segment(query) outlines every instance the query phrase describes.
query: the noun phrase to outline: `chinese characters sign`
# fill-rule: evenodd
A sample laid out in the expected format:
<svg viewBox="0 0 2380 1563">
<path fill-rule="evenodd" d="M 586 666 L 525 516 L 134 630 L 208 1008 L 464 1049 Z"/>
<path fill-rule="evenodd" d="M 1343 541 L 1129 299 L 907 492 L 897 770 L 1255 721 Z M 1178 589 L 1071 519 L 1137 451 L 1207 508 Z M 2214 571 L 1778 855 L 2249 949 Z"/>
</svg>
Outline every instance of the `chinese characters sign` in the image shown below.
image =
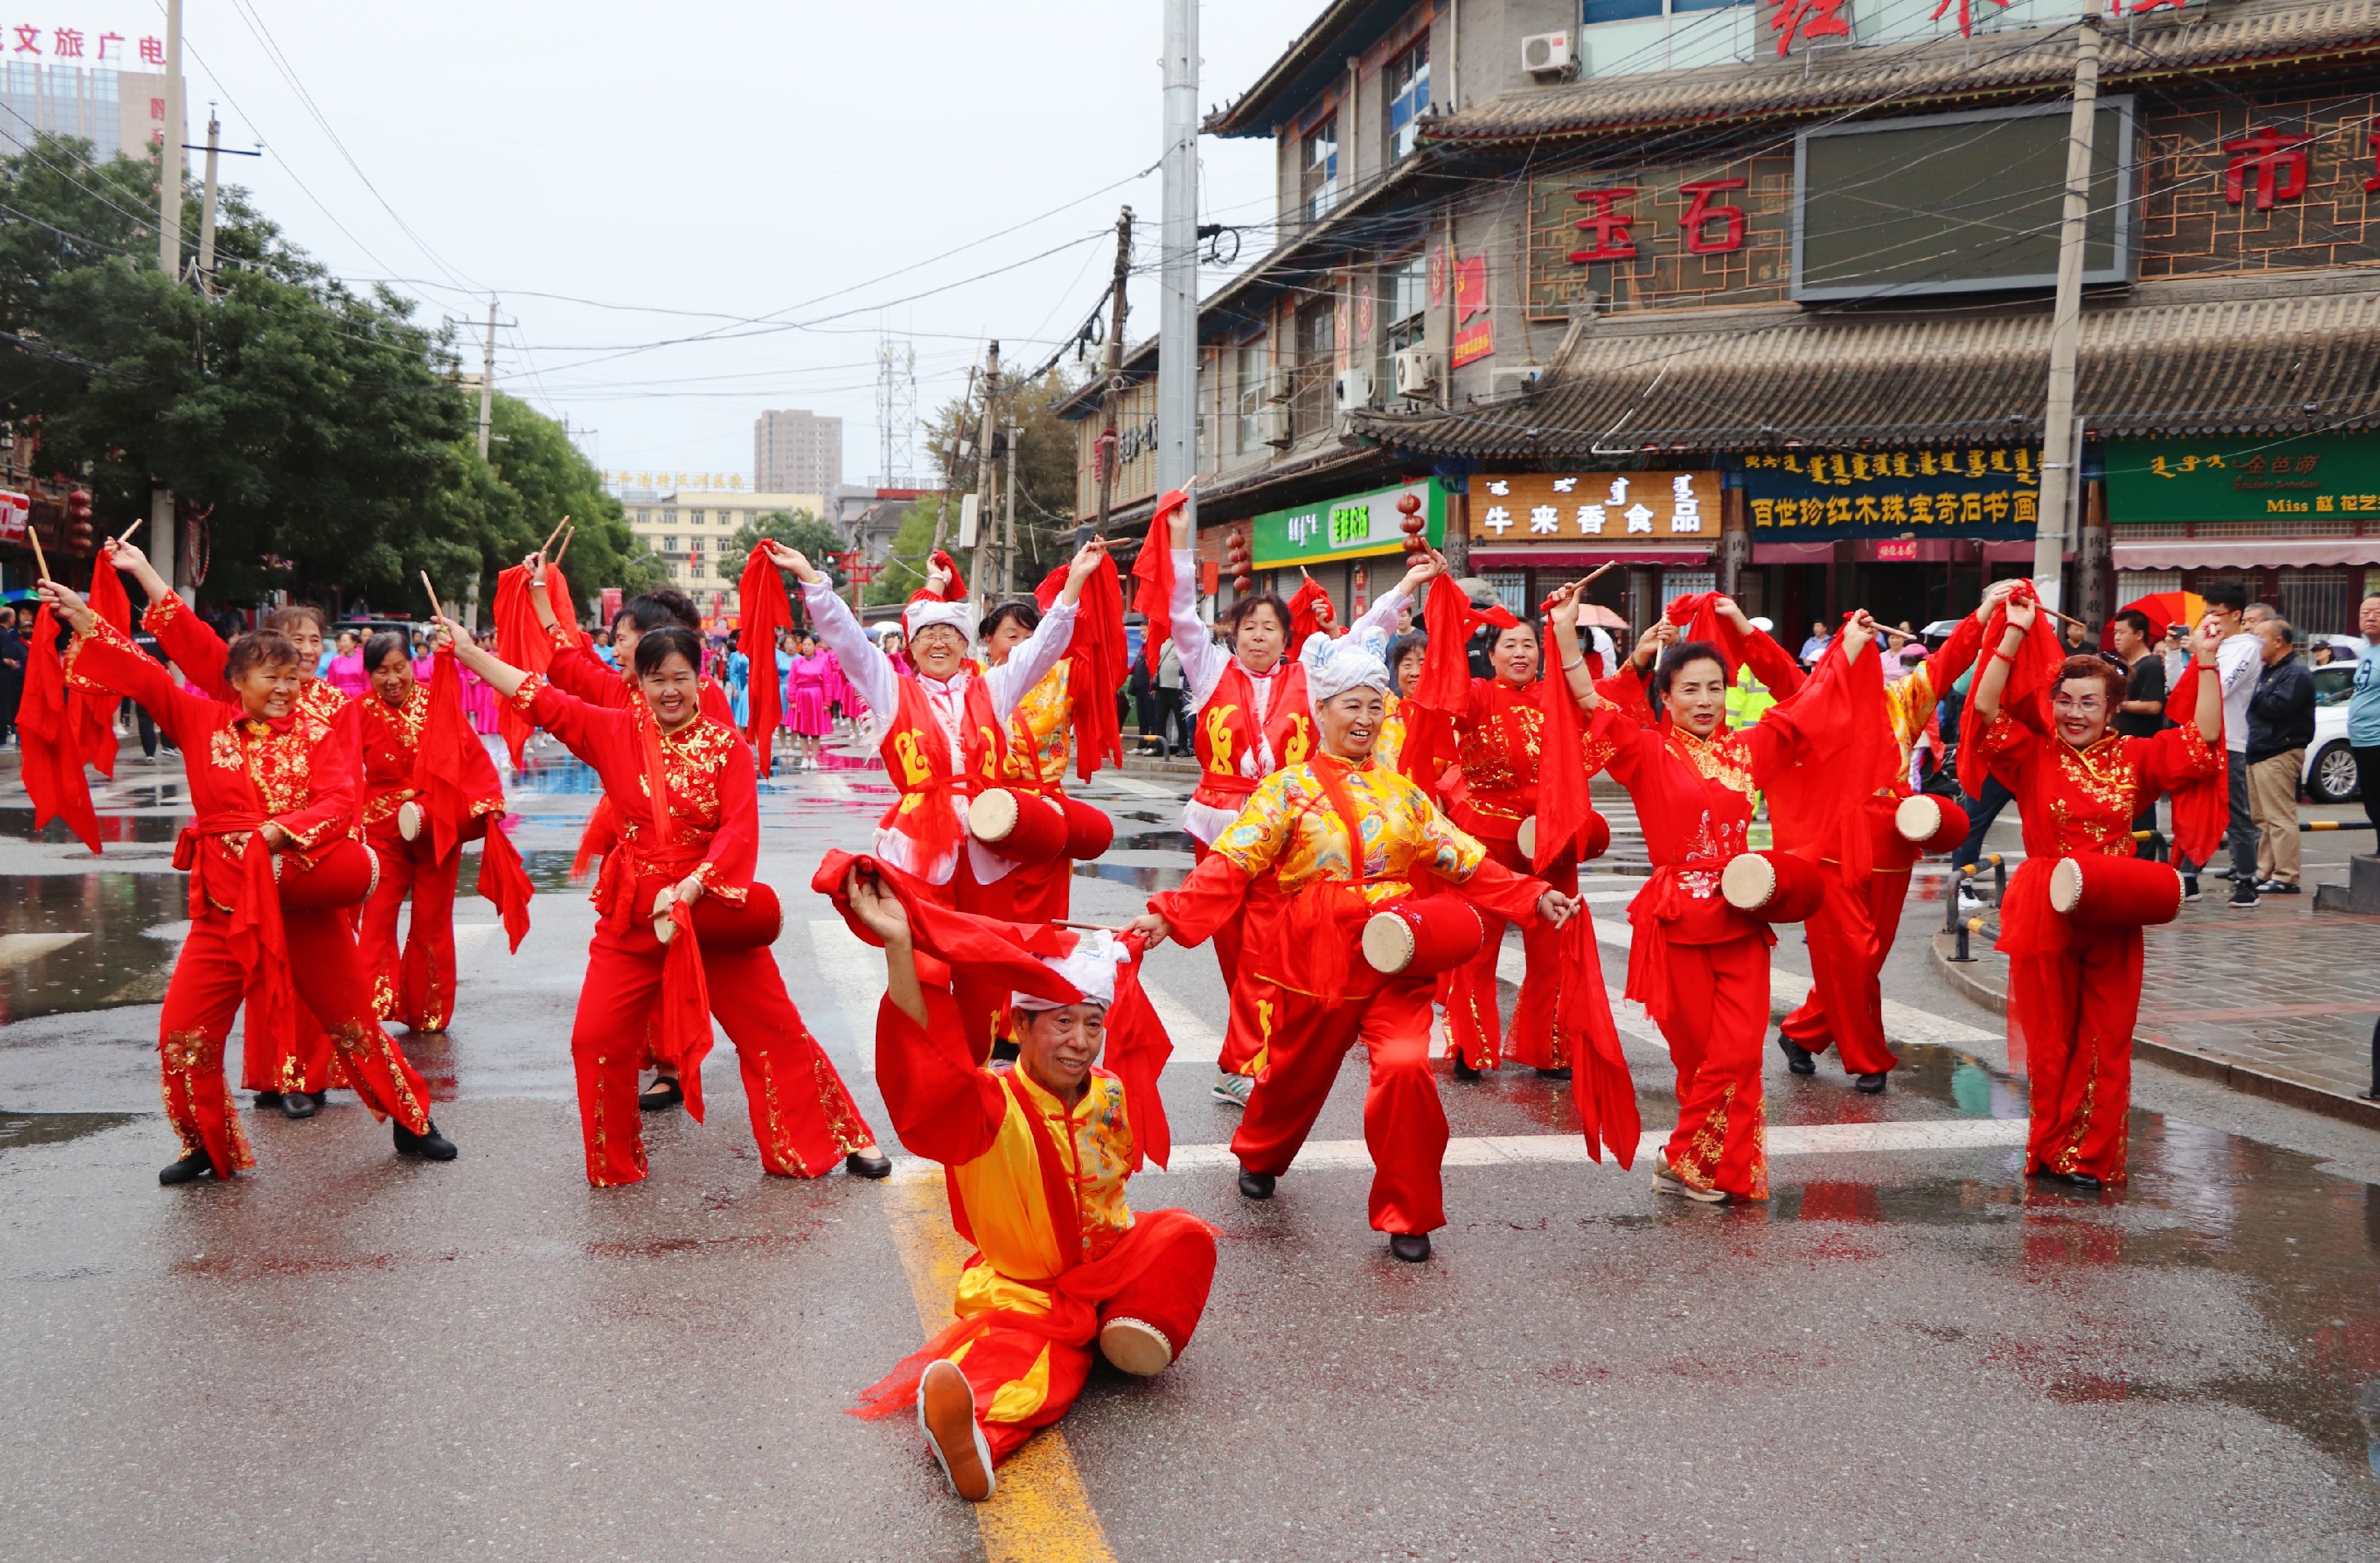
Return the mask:
<svg viewBox="0 0 2380 1563">
<path fill-rule="evenodd" d="M 1471 540 L 1478 547 L 1552 543 L 1572 547 L 1678 540 L 1714 543 L 1720 531 L 1720 478 L 1714 470 L 1544 474 L 1483 474 L 1471 480 Z"/>
<path fill-rule="evenodd" d="M 1397 487 L 1256 516 L 1252 524 L 1251 558 L 1257 568 L 1293 566 L 1398 552 L 1405 542 L 1397 501 L 1408 493 L 1420 496 L 1428 527 L 1427 536 L 1434 546 L 1444 541 L 1445 491 L 1433 478 Z"/>
<path fill-rule="evenodd" d="M 2380 440 L 2356 435 L 2324 435 L 2287 439 L 2111 440 L 2106 457 L 2107 491 L 2111 522 L 2245 520 L 2294 516 L 2313 518 L 2380 515 Z"/>
<path fill-rule="evenodd" d="M 1793 157 L 1789 152 L 1731 162 L 1543 177 L 1534 181 L 1530 192 L 1526 310 L 1531 320 L 1561 319 L 1572 303 L 1592 293 L 1598 310 L 1607 313 L 1657 304 L 1735 303 L 1781 294 L 1790 257 L 1790 214 Z"/>
<path fill-rule="evenodd" d="M 128 36 L 123 32 L 81 27 L 9 23 L 0 30 L 0 53 L 12 60 L 30 58 L 61 64 L 162 72 L 167 60 L 164 40 L 155 36 Z"/>
<path fill-rule="evenodd" d="M 621 470 L 606 474 L 617 487 L 656 490 L 712 491 L 740 492 L 744 488 L 741 473 L 646 471 Z"/>
<path fill-rule="evenodd" d="M 2038 524 L 2039 458 L 2034 446 L 1961 446 L 1892 451 L 1755 453 L 1744 458 L 1744 482 L 1754 536 L 1768 542 L 1817 542 L 1847 538 L 1919 536 L 1981 538 L 2030 538 Z"/>
<path fill-rule="evenodd" d="M 1456 322 L 1451 358 L 1453 367 L 1458 368 L 1494 355 L 1493 317 L 1489 308 L 1487 257 L 1484 251 L 1466 260 L 1458 260 L 1454 268 L 1454 284 Z"/>
</svg>

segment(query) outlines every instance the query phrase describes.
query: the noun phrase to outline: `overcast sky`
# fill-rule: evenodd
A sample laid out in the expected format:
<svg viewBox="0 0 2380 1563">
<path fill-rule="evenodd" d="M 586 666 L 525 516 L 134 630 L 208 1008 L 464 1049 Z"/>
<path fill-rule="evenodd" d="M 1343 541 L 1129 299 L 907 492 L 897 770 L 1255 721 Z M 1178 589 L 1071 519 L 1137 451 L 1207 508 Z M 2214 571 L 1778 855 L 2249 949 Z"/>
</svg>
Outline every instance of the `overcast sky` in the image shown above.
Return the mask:
<svg viewBox="0 0 2380 1563">
<path fill-rule="evenodd" d="M 346 278 L 398 277 L 429 315 L 484 316 L 486 291 L 500 295 L 499 385 L 584 431 L 580 445 L 606 470 L 751 472 L 751 423 L 761 408 L 804 408 L 845 418 L 845 481 L 864 482 L 880 469 L 874 360 L 880 329 L 915 342 L 921 412 L 958 390 L 982 335 L 998 336 L 1009 360 L 1040 359 L 1089 311 L 1106 281 L 1117 206 L 1129 201 L 1147 230 L 1137 258 L 1153 263 L 1161 198 L 1157 176 L 1125 183 L 1160 155 L 1161 8 L 1158 2 L 986 5 L 730 0 L 324 4 L 318 0 L 186 0 L 192 140 L 216 101 L 227 146 L 266 144 L 267 157 L 225 161 L 295 240 Z M 1244 92 L 1322 0 L 1205 0 L 1201 109 Z M 1201 140 L 1207 220 L 1265 220 L 1269 214 L 1268 142 Z M 21 18 L 49 28 L 163 33 L 163 6 L 149 0 L 18 0 Z M 1156 329 L 1154 278 L 1134 287 L 1132 338 Z"/>
</svg>

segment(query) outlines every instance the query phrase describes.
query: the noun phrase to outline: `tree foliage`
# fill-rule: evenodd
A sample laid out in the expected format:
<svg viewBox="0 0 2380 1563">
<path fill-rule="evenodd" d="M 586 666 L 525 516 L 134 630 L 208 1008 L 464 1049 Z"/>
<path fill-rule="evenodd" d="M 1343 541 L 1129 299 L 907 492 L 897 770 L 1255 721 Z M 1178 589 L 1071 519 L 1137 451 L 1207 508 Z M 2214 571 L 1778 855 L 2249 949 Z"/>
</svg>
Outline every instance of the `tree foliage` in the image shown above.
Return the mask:
<svg viewBox="0 0 2380 1563">
<path fill-rule="evenodd" d="M 880 573 L 865 590 L 865 602 L 871 604 L 901 603 L 925 585 L 925 563 L 932 550 L 938 503 L 931 495 L 914 501 L 895 531 L 891 552 Z M 949 507 L 953 512 L 956 507 L 954 501 Z"/>
<path fill-rule="evenodd" d="M 1077 428 L 1057 417 L 1056 409 L 1078 384 L 1057 369 L 1037 382 L 1003 384 L 997 399 L 996 421 L 1001 430 L 1018 425 L 1016 511 L 1019 552 L 1016 580 L 1020 591 L 1071 557 L 1076 506 Z M 928 421 L 928 448 L 941 484 L 953 495 L 946 513 L 950 542 L 955 541 L 959 503 L 956 495 L 977 489 L 978 467 L 971 447 L 980 429 L 982 400 L 979 395 L 946 402 Z M 1002 485 L 1006 483 L 1007 463 L 1004 457 L 997 462 Z M 909 555 L 907 547 L 896 540 L 895 556 Z M 921 570 L 926 550 L 914 556 Z M 959 456 L 963 442 L 970 447 L 967 456 Z"/>
<path fill-rule="evenodd" d="M 489 599 L 495 571 L 538 543 L 565 510 L 580 523 L 569 562 L 574 581 L 591 589 L 622 582 L 636 548 L 618 506 L 557 426 L 510 397 L 496 398 L 492 462 L 476 453 L 476 406 L 456 383 L 450 328 L 415 322 L 411 303 L 383 287 L 359 293 L 288 244 L 236 187 L 219 201 L 215 295 L 160 273 L 155 263 L 154 160 L 95 162 L 86 142 L 46 135 L 0 165 L 0 415 L 21 441 L 38 440 L 37 472 L 87 474 L 102 530 L 117 531 L 149 511 L 152 482 L 172 489 L 188 512 L 206 516 L 207 596 L 251 602 L 276 589 L 341 607 L 419 608 L 420 570 L 459 599 L 475 573 Z"/>
<path fill-rule="evenodd" d="M 846 576 L 832 556 L 848 545 L 837 529 L 807 509 L 790 511 L 777 510 L 765 513 L 739 527 L 730 540 L 725 560 L 739 573 L 752 548 L 766 537 L 805 555 L 815 568 L 829 576 L 838 589 L 845 583 Z"/>
</svg>

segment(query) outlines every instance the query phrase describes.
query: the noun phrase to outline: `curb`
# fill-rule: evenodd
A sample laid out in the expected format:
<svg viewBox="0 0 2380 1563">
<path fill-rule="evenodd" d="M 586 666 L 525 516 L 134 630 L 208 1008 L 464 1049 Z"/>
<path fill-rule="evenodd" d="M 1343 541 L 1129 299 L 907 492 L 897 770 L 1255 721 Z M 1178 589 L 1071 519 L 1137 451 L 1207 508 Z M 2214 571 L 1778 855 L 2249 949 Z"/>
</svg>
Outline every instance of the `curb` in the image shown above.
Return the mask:
<svg viewBox="0 0 2380 1563">
<path fill-rule="evenodd" d="M 2380 1130 L 2380 1104 L 2257 1069 L 2231 1059 L 2180 1045 L 2161 1038 L 2135 1033 L 2133 1056 L 2184 1074 L 2214 1081 L 2248 1094 L 2304 1109 L 2333 1119 Z M 1984 981 L 1977 969 L 1987 964 L 1984 959 L 1963 966 L 1949 959 L 1955 935 L 1938 931 L 1933 934 L 1932 954 L 1937 971 L 1949 984 L 1973 1002 L 2005 1017 L 2008 1011 L 2006 994 Z"/>
</svg>

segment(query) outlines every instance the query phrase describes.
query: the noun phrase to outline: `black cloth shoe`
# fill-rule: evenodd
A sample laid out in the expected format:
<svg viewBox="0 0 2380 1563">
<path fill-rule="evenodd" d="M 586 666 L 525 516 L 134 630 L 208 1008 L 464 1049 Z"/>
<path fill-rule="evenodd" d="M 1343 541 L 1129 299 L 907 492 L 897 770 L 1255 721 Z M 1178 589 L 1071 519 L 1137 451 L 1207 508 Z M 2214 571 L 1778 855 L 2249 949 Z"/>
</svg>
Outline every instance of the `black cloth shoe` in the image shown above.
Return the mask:
<svg viewBox="0 0 2380 1563">
<path fill-rule="evenodd" d="M 277 1092 L 260 1092 L 255 1093 L 252 1099 L 252 1105 L 259 1109 L 264 1109 L 281 1106 L 284 1103 L 284 1093 Z"/>
<path fill-rule="evenodd" d="M 190 1153 L 160 1171 L 157 1181 L 163 1186 L 174 1186 L 213 1178 L 214 1171 L 211 1157 L 203 1148 Z"/>
<path fill-rule="evenodd" d="M 310 1118 L 319 1111 L 322 1102 L 321 1094 L 289 1091 L 282 1095 L 280 1105 L 285 1117 L 295 1120 Z"/>
<path fill-rule="evenodd" d="M 1430 1238 L 1426 1234 L 1411 1234 L 1400 1233 L 1390 1236 L 1390 1251 L 1394 1258 L 1408 1263 L 1420 1263 L 1428 1261 L 1431 1253 Z"/>
<path fill-rule="evenodd" d="M 1888 1085 L 1888 1074 L 1885 1072 L 1873 1072 L 1857 1075 L 1854 1080 L 1854 1088 L 1861 1093 L 1873 1095 L 1884 1093 Z"/>
<path fill-rule="evenodd" d="M 433 1121 L 426 1122 L 424 1132 L 417 1136 L 399 1123 L 393 1123 L 394 1142 L 397 1154 L 440 1162 L 453 1161 L 458 1154 L 457 1147 L 439 1132 Z"/>
<path fill-rule="evenodd" d="M 2097 1191 L 2103 1188 L 2102 1180 L 2095 1175 L 2084 1172 L 2075 1172 L 2065 1175 L 2064 1180 L 2070 1186 L 2079 1190 L 2091 1191 Z"/>
<path fill-rule="evenodd" d="M 1243 1171 L 1239 1174 L 1238 1182 L 1240 1192 L 1246 1198 L 1257 1200 L 1269 1200 L 1273 1197 L 1276 1184 L 1276 1176 Z"/>
<path fill-rule="evenodd" d="M 1481 1071 L 1469 1065 L 1459 1053 L 1450 1055 L 1453 1075 L 1458 1081 L 1475 1081 L 1481 1078 Z"/>
<path fill-rule="evenodd" d="M 1815 1063 L 1814 1055 L 1779 1031 L 1777 1039 L 1778 1046 L 1787 1060 L 1790 1072 L 1795 1075 L 1808 1077 L 1815 1074 Z"/>
<path fill-rule="evenodd" d="M 662 1111 L 680 1105 L 685 1100 L 682 1085 L 677 1080 L 670 1077 L 657 1077 L 638 1096 L 638 1108 L 644 1112 Z"/>
<path fill-rule="evenodd" d="M 1570 1066 L 1557 1068 L 1537 1068 L 1536 1072 L 1538 1078 L 1558 1081 L 1567 1081 L 1572 1080 L 1573 1070 Z"/>
<path fill-rule="evenodd" d="M 2257 887 L 2259 895 L 2299 895 L 2302 893 L 2300 885 L 2274 880 L 2262 883 Z"/>
<path fill-rule="evenodd" d="M 846 1172 L 851 1176 L 872 1179 L 881 1179 L 889 1178 L 892 1169 L 891 1160 L 880 1154 L 874 1155 L 855 1152 L 847 1154 L 844 1163 Z"/>
<path fill-rule="evenodd" d="M 2253 908 L 2261 904 L 2253 881 L 2244 879 L 2236 883 L 2227 904 L 2235 908 Z"/>
</svg>

